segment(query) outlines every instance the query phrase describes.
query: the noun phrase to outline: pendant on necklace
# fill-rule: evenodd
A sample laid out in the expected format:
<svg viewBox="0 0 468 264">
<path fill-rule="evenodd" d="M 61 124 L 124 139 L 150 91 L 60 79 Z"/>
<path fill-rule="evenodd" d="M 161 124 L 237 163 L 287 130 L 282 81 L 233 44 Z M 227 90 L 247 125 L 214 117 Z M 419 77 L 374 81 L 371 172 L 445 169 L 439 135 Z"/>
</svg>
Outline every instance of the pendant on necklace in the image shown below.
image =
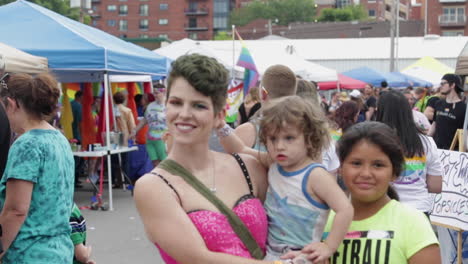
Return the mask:
<svg viewBox="0 0 468 264">
<path fill-rule="evenodd" d="M 216 187 L 212 187 L 211 189 L 210 187 L 210 191 L 213 193 L 216 193 L 217 190 Z"/>
</svg>

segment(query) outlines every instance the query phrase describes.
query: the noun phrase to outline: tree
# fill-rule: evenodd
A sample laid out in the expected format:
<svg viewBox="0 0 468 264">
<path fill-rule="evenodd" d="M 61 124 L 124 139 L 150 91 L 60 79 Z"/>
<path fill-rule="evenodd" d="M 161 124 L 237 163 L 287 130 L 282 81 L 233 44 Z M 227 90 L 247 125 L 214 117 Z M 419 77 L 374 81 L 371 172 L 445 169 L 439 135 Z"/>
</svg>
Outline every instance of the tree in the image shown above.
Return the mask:
<svg viewBox="0 0 468 264">
<path fill-rule="evenodd" d="M 317 20 L 320 22 L 328 22 L 341 21 L 364 20 L 368 18 L 367 12 L 364 7 L 360 5 L 352 5 L 344 8 L 337 8 L 339 9 L 331 8 L 324 8 L 321 13 Z"/>
<path fill-rule="evenodd" d="M 225 31 L 220 31 L 214 36 L 214 40 L 232 40 L 232 35 Z"/>
<path fill-rule="evenodd" d="M 80 9 L 78 8 L 71 8 L 70 5 L 69 0 L 28 0 L 28 1 L 39 5 L 65 16 L 78 21 L 80 16 Z M 16 1 L 14 0 L 0 0 L 0 6 L 3 5 Z M 89 17 L 85 17 L 84 21 L 90 21 Z"/>
<path fill-rule="evenodd" d="M 234 24 L 238 26 L 243 26 L 258 18 L 269 19 L 280 25 L 287 25 L 293 22 L 312 22 L 316 11 L 314 0 L 269 0 L 263 1 L 259 0 L 255 0 L 244 7 L 232 11 L 230 18 L 231 24 Z"/>
</svg>

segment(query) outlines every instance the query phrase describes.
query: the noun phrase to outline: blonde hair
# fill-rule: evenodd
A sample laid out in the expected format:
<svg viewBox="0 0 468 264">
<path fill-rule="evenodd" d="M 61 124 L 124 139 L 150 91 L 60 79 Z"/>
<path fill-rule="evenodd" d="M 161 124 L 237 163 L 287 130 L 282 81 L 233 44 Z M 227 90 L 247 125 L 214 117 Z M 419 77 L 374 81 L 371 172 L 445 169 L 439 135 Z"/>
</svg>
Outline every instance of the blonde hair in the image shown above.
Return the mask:
<svg viewBox="0 0 468 264">
<path fill-rule="evenodd" d="M 319 158 L 323 150 L 329 146 L 330 141 L 328 121 L 319 105 L 310 103 L 298 96 L 288 96 L 273 100 L 263 110 L 263 116 L 260 125 L 260 139 L 263 144 L 266 145 L 268 136 L 276 133 L 287 125 L 295 126 L 300 131 L 303 133 L 308 157 L 315 160 Z"/>
</svg>

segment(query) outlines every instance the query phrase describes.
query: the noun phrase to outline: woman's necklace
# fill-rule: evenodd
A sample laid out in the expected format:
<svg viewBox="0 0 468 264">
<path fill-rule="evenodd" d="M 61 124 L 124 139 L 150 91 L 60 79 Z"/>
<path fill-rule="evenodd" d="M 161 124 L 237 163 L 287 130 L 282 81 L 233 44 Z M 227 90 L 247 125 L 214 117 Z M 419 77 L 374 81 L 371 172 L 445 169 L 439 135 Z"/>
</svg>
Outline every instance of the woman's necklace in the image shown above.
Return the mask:
<svg viewBox="0 0 468 264">
<path fill-rule="evenodd" d="M 215 165 L 214 154 L 215 153 L 211 152 L 212 164 L 212 187 L 211 185 L 210 190 L 212 193 L 216 193 L 217 189 L 216 191 L 216 184 L 215 169 Z"/>
</svg>

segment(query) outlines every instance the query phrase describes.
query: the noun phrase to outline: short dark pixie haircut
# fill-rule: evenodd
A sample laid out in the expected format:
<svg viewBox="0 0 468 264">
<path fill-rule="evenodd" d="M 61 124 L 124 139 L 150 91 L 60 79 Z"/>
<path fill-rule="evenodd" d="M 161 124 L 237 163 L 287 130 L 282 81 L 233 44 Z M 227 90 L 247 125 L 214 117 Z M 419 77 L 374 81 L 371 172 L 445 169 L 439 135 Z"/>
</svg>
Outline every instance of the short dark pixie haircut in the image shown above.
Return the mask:
<svg viewBox="0 0 468 264">
<path fill-rule="evenodd" d="M 219 113 L 224 108 L 226 104 L 228 80 L 228 72 L 223 65 L 219 63 L 216 59 L 198 54 L 192 54 L 188 55 L 184 55 L 180 57 L 172 63 L 172 69 L 168 79 L 168 89 L 166 97 L 169 97 L 173 83 L 177 78 L 182 77 L 200 93 L 211 98 L 215 113 Z"/>
</svg>

